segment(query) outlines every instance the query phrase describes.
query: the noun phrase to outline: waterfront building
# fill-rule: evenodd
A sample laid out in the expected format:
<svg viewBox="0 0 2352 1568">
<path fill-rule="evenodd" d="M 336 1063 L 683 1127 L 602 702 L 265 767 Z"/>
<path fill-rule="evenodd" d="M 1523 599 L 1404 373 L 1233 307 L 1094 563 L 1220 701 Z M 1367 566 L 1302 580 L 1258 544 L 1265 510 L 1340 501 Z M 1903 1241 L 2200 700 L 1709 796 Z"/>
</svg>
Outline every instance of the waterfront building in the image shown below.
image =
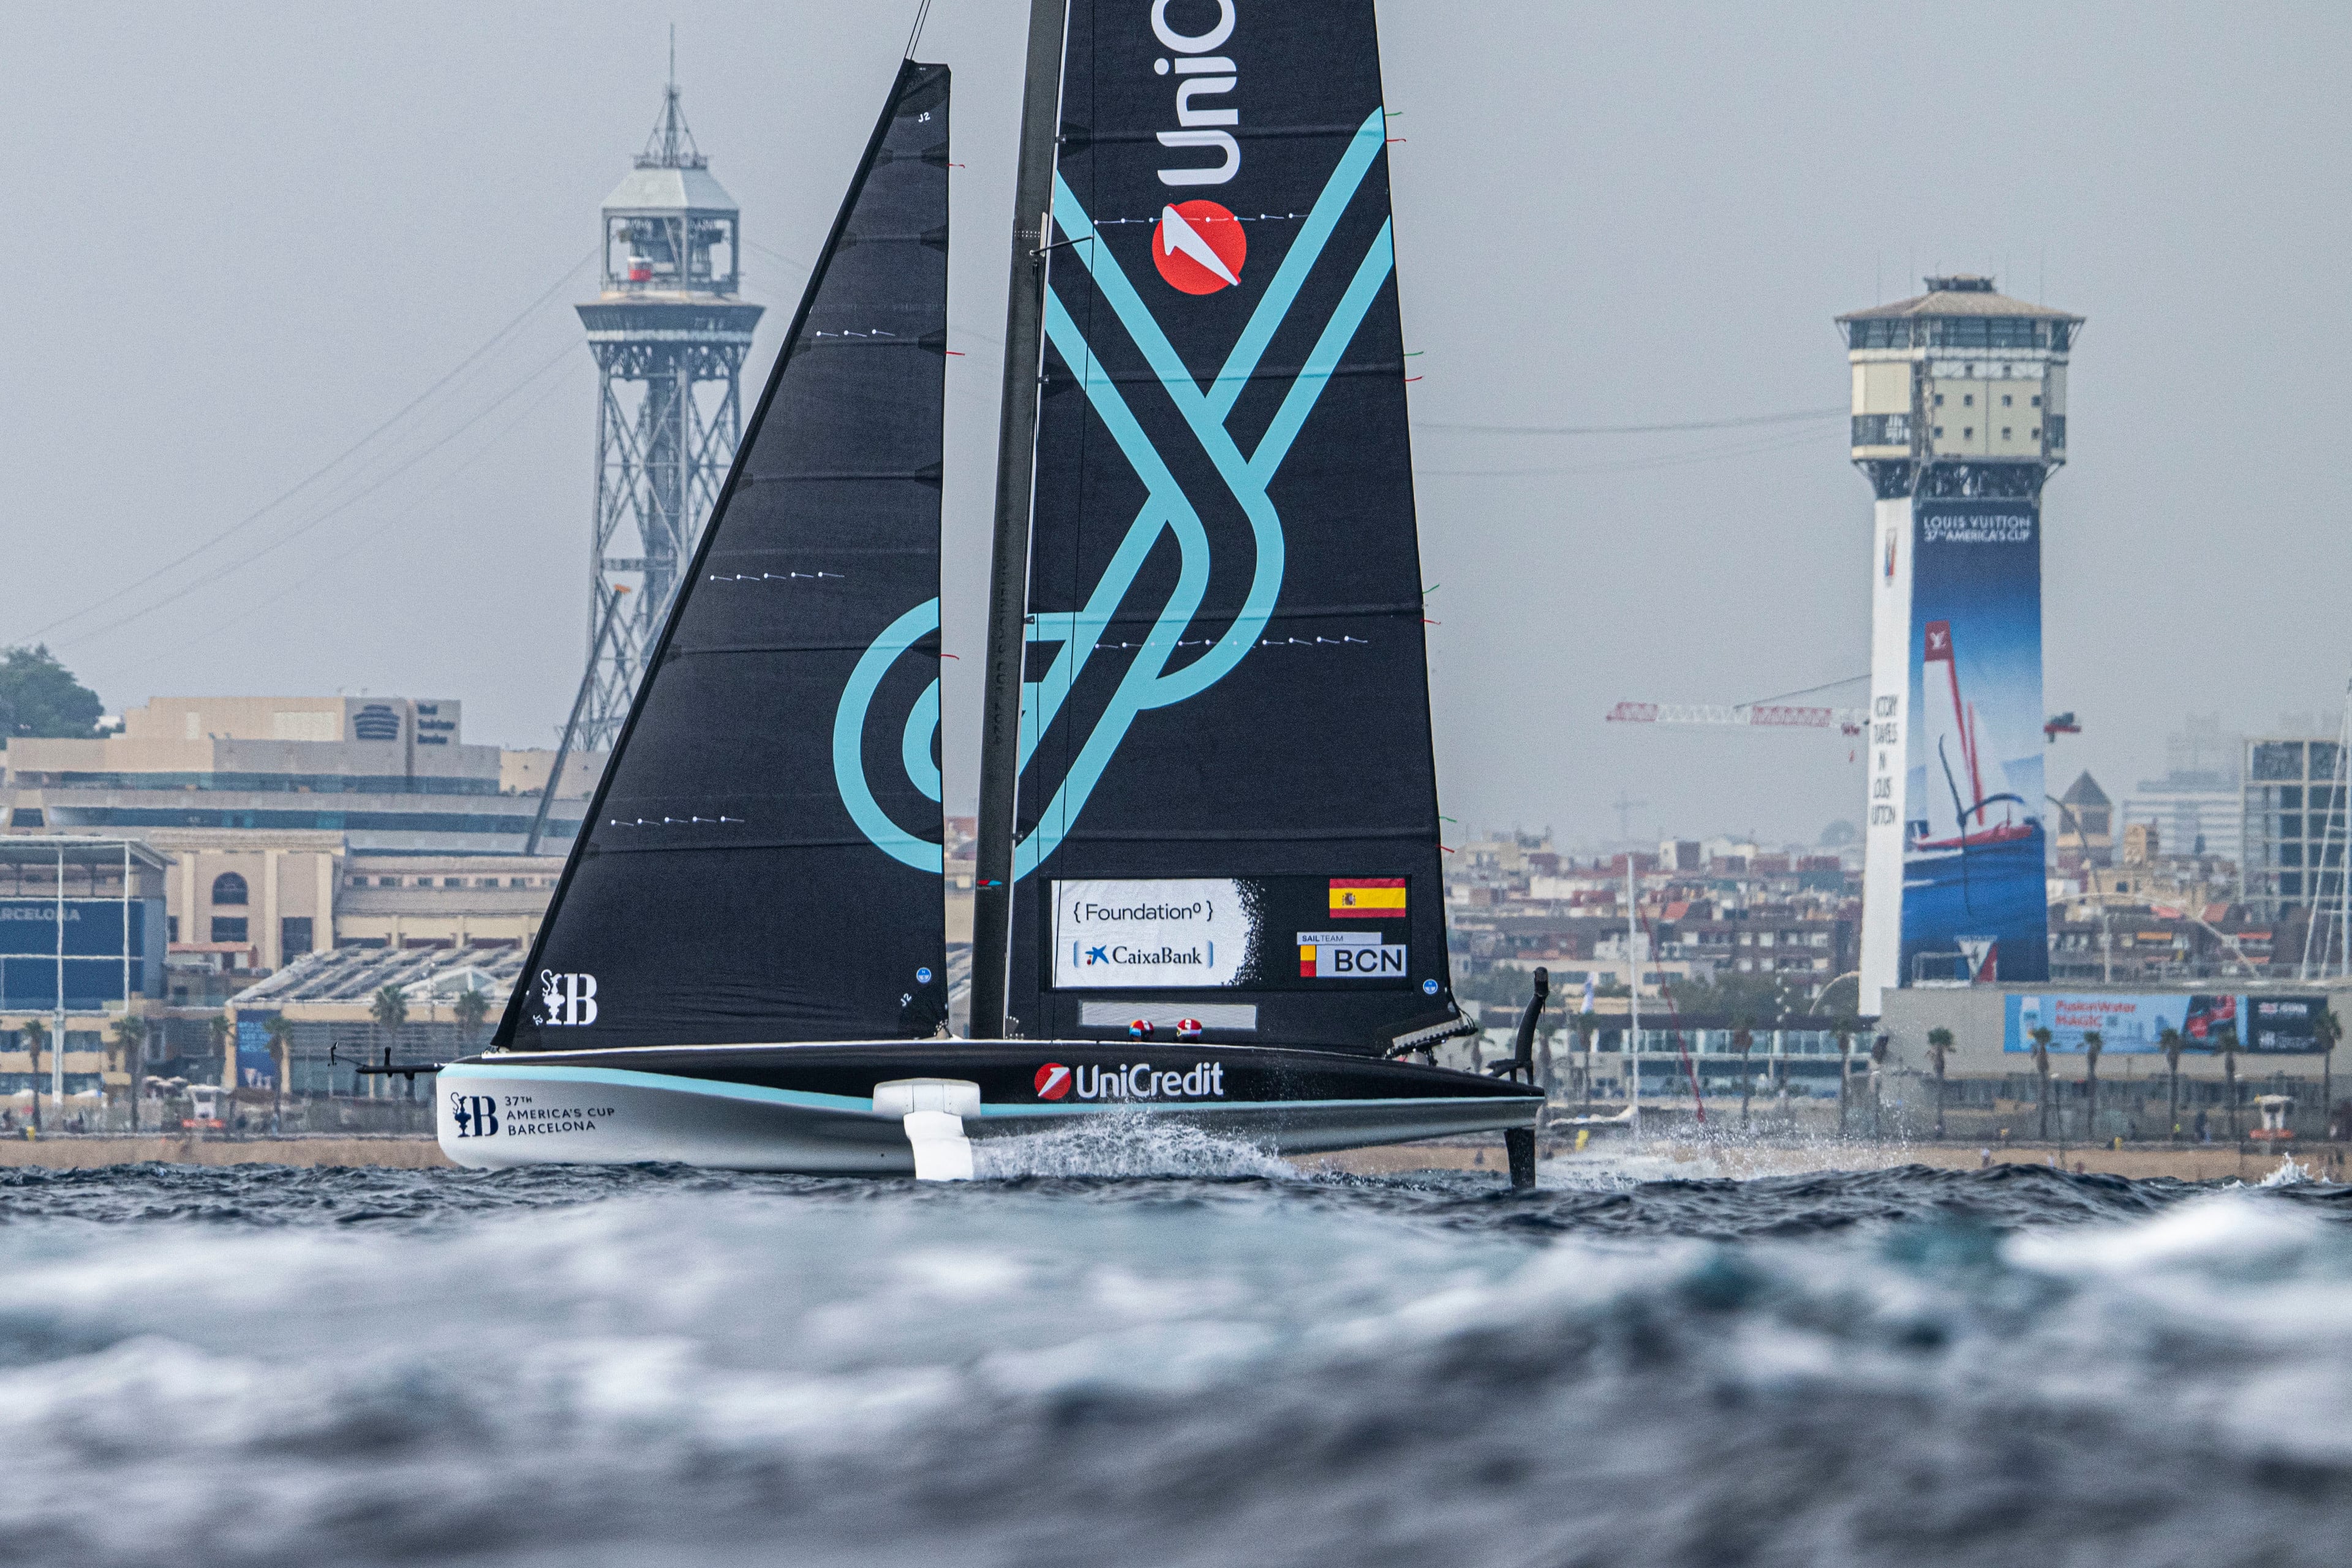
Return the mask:
<svg viewBox="0 0 2352 1568">
<path fill-rule="evenodd" d="M 88 741 L 17 737 L 0 756 L 0 841 L 98 833 L 132 838 L 162 858 L 173 999 L 194 1006 L 306 954 L 343 945 L 467 946 L 528 942 L 603 763 L 600 755 L 575 756 L 565 767 L 537 858 L 522 856 L 552 759 L 549 752 L 467 744 L 458 702 L 400 698 L 159 698 L 125 712 L 119 731 Z"/>
<path fill-rule="evenodd" d="M 2058 801 L 2055 863 L 2061 873 L 2076 873 L 2114 864 L 2113 802 L 2090 773 L 2084 770 Z"/>
<path fill-rule="evenodd" d="M 2066 375 L 2083 317 L 2000 295 L 1989 277 L 1929 277 L 1924 295 L 1839 317 L 1852 371 L 1851 459 L 1873 485 L 1873 660 L 1867 748 L 1864 905 L 1860 1012 L 1878 1014 L 1884 992 L 1924 982 L 2041 979 L 2047 972 L 2041 581 L 2042 487 L 2067 458 Z"/>
<path fill-rule="evenodd" d="M 128 1086 L 130 1063 L 123 1057 L 119 1026 L 128 1016 L 153 1021 L 163 1012 L 166 860 L 146 846 L 125 839 L 45 836 L 0 837 L 0 1107 L 17 1118 L 29 1113 L 31 1093 L 61 1091 L 82 1105 Z"/>
<path fill-rule="evenodd" d="M 2234 862 L 2242 858 L 2242 736 L 2223 732 L 2221 715 L 2188 716 L 2181 730 L 2167 737 L 2167 772 L 2160 779 L 2144 780 L 2119 804 L 2119 821 L 2126 826 L 2146 823 L 2160 831 L 2164 844 L 2177 854 L 2218 856 Z"/>
<path fill-rule="evenodd" d="M 2242 898 L 2252 914 L 2263 921 L 2277 921 L 2293 910 L 2315 904 L 2332 910 L 2343 896 L 2342 875 L 2347 839 L 2346 785 L 2340 777 L 2336 740 L 2275 736 L 2247 738 L 2241 806 Z"/>
<path fill-rule="evenodd" d="M 2323 1124 L 2323 1094 L 2344 1083 L 2352 1045 L 2336 1044 L 2332 1058 L 2315 1026 L 2321 1014 L 2352 1009 L 2352 989 L 2294 982 L 2291 961 L 2284 979 L 2230 977 L 2191 982 L 2061 983 L 1889 989 L 1876 1031 L 1887 1040 L 1887 1067 L 1910 1076 L 1931 1073 L 1930 1031 L 1948 1030 L 1952 1042 L 1943 1063 L 1947 1079 L 1975 1086 L 1972 1099 L 1989 1108 L 1999 1099 L 2017 1108 L 2020 1138 L 2036 1131 L 2039 1089 L 2032 1056 L 2033 1031 L 2047 1028 L 2052 1072 L 2059 1100 L 2080 1110 L 2091 1071 L 2084 1036 L 2094 1030 L 2102 1036 L 2096 1074 L 2112 1106 L 2156 1100 L 2155 1110 L 2164 1110 L 2171 1065 L 2164 1052 L 2167 1029 L 2180 1037 L 2184 1111 L 2227 1105 L 2226 1087 L 2234 1077 L 2242 1113 L 2246 1097 L 2264 1085 L 2294 1097 L 2306 1136 Z M 2096 1135 L 2163 1136 L 2161 1119 L 2135 1131 L 2119 1118 L 2101 1124 Z M 2217 1049 L 2224 1027 L 2235 1031 L 2236 1050 Z"/>
</svg>

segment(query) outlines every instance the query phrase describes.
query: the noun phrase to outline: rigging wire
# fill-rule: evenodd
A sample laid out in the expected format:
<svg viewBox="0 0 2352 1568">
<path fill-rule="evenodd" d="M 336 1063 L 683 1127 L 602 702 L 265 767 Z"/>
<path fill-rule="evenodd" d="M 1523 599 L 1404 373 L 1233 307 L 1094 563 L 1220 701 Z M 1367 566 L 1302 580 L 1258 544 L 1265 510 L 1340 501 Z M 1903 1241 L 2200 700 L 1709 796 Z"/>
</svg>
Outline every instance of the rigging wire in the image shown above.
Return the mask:
<svg viewBox="0 0 2352 1568">
<path fill-rule="evenodd" d="M 746 238 L 742 242 L 745 248 L 758 252 L 804 273 L 812 270 L 812 263 L 782 252 L 761 243 Z"/>
<path fill-rule="evenodd" d="M 1677 467 L 1736 457 L 1786 450 L 1820 441 L 1822 432 L 1810 431 L 1792 436 L 1778 436 L 1760 441 L 1749 441 L 1680 454 L 1579 465 L 1508 468 L 1435 468 L 1415 465 L 1416 475 L 1430 477 L 1512 477 L 1597 474 Z"/>
<path fill-rule="evenodd" d="M 1856 675 L 1807 688 L 1755 700 L 1744 705 L 1752 707 L 1782 701 L 1794 697 L 1809 695 L 1865 681 L 1871 679 L 1870 672 L 1865 671 Z"/>
<path fill-rule="evenodd" d="M 928 16 L 931 0 L 921 0 L 901 58 L 908 60 L 912 60 Z"/>
<path fill-rule="evenodd" d="M 163 597 L 96 628 L 74 634 L 60 645 L 68 647 L 83 643 L 145 617 L 229 574 L 239 571 L 279 549 L 353 506 L 460 436 L 577 352 L 577 345 L 567 342 L 561 351 L 472 416 L 362 489 L 266 544 L 185 583 Z"/>
<path fill-rule="evenodd" d="M 1634 435 L 1724 429 L 1820 421 L 1850 416 L 1849 407 L 1839 406 L 1720 419 L 1637 425 L 1537 426 L 1414 420 L 1413 427 L 1419 429 L 1516 435 L 1582 436 Z"/>
<path fill-rule="evenodd" d="M 410 515 L 496 449 L 503 440 L 569 384 L 559 375 L 541 393 L 463 460 L 397 510 L 376 520 L 376 526 L 359 539 L 317 563 L 311 570 L 268 595 L 243 605 L 241 614 L 247 616 L 281 600 L 316 580 L 321 574 L 384 539 L 394 524 Z M 238 619 L 226 618 L 212 630 L 130 666 L 104 672 L 105 680 L 120 680 L 194 647 L 202 647 L 244 624 Z"/>
<path fill-rule="evenodd" d="M 512 319 L 441 377 L 345 449 L 266 503 L 209 538 L 132 582 L 26 633 L 16 640 L 26 645 L 47 633 L 122 599 L 236 534 L 271 512 L 349 460 L 411 415 L 500 343 L 572 279 L 598 252 L 593 247 Z"/>
</svg>

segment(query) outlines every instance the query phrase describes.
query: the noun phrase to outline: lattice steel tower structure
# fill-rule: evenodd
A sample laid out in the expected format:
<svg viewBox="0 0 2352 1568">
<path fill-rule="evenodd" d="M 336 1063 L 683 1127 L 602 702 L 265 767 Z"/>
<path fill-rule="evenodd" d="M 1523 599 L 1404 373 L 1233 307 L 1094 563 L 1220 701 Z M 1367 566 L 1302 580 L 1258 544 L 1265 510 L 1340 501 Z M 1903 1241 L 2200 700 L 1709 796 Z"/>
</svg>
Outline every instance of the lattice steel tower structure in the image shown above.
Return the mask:
<svg viewBox="0 0 2352 1568">
<path fill-rule="evenodd" d="M 740 209 L 709 169 L 686 124 L 673 67 L 660 118 L 631 172 L 603 204 L 602 290 L 597 300 L 577 306 L 600 372 L 588 669 L 575 745 L 589 751 L 609 750 L 625 721 L 649 649 L 731 462 L 741 427 L 740 368 L 763 307 L 737 300 L 740 274 Z M 628 588 L 609 631 L 602 625 L 615 587 Z"/>
</svg>

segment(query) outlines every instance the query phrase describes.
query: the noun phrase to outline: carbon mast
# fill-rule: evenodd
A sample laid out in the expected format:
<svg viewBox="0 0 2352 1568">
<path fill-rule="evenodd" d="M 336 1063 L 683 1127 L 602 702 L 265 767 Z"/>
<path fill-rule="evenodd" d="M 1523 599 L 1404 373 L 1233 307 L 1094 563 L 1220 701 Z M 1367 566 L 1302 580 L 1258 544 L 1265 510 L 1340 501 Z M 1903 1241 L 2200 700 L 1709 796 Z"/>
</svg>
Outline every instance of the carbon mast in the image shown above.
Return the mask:
<svg viewBox="0 0 2352 1568">
<path fill-rule="evenodd" d="M 1026 658 L 1027 594 L 1034 443 L 1041 378 L 1045 262 L 1068 0 L 1031 0 L 1010 268 L 984 686 L 974 889 L 974 923 L 969 1036 L 977 1039 L 1003 1037 L 1012 925 L 1023 682 Z"/>
</svg>

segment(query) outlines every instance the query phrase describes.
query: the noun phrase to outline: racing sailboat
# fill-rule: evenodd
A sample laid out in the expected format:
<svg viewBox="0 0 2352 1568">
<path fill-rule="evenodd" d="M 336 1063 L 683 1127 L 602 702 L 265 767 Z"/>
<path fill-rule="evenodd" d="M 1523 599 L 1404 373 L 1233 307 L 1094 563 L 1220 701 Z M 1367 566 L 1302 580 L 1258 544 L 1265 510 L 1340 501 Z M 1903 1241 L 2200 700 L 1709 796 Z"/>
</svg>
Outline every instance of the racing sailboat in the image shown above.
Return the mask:
<svg viewBox="0 0 2352 1568">
<path fill-rule="evenodd" d="M 441 1147 L 465 1166 L 656 1161 L 824 1173 L 969 1177 L 974 1141 L 1141 1111 L 1293 1153 L 1501 1130 L 1516 1182 L 1534 1179 L 1532 1069 L 1484 1076 L 1435 1067 L 1437 1043 L 1471 1030 L 1451 991 L 1377 46 L 1370 0 L 1329 0 L 1239 16 L 1232 0 L 1034 0 L 1013 265 L 982 757 L 971 1024 L 949 1035 L 940 749 L 940 517 L 947 280 L 950 74 L 942 65 L 902 63 L 682 584 L 491 1048 L 444 1068 L 436 1099 Z"/>
</svg>

